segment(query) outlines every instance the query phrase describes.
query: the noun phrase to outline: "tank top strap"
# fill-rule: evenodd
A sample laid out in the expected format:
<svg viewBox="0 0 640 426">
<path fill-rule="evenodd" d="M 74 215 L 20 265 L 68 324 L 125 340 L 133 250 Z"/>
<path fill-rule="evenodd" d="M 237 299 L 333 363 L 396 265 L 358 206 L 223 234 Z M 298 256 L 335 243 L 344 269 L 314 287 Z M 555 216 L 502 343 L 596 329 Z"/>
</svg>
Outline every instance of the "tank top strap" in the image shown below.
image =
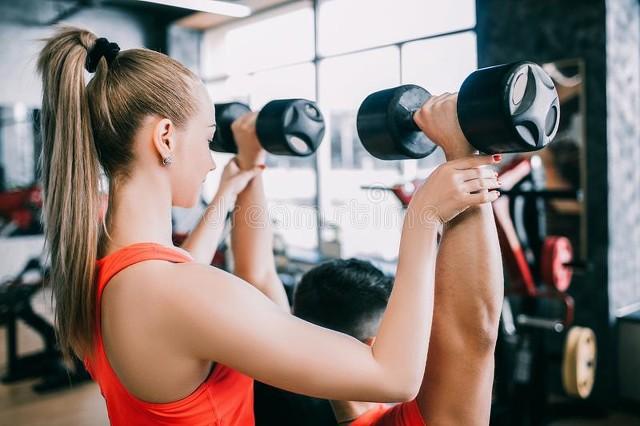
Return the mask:
<svg viewBox="0 0 640 426">
<path fill-rule="evenodd" d="M 96 261 L 98 292 L 98 301 L 107 284 L 114 276 L 126 268 L 140 262 L 151 260 L 163 260 L 176 263 L 184 263 L 193 261 L 193 258 L 185 251 L 179 248 L 166 246 L 156 243 L 144 242 L 129 245 L 119 249 Z"/>
</svg>

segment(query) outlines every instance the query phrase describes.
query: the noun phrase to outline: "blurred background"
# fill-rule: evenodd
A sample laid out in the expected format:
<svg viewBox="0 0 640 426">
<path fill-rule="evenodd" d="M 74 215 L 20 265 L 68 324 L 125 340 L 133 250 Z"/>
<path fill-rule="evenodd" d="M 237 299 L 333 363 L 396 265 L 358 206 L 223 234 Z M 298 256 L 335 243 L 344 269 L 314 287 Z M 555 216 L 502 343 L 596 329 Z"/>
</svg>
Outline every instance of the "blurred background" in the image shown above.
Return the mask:
<svg viewBox="0 0 640 426">
<path fill-rule="evenodd" d="M 42 41 L 59 23 L 80 26 L 119 44 L 122 49 L 146 47 L 172 56 L 200 75 L 215 103 L 241 101 L 258 110 L 273 98 L 303 98 L 317 101 L 327 123 L 326 135 L 316 154 L 307 158 L 269 155 L 264 179 L 274 225 L 278 269 L 290 295 L 302 272 L 328 258 L 366 258 L 390 274 L 395 270 L 403 211 L 415 185 L 445 159 L 440 150 L 421 160 L 387 161 L 374 159 L 361 145 L 355 126 L 358 107 L 368 93 L 412 82 L 433 93 L 456 92 L 468 74 L 479 68 L 522 60 L 537 62 L 553 78 L 561 103 L 561 121 L 555 144 L 533 154 L 506 156 L 504 174 L 514 181 L 498 212 L 499 226 L 512 233 L 517 243 L 503 246 L 507 292 L 496 361 L 493 424 L 640 424 L 640 153 L 640 3 L 636 0 L 450 0 L 338 0 L 148 1 L 126 0 L 0 0 L 0 315 L 0 425 L 69 424 L 108 425 L 103 399 L 80 366 L 61 363 L 51 328 L 51 296 L 46 286 L 46 262 L 42 257 L 41 195 L 38 183 L 40 83 L 34 66 Z M 178 242 L 194 225 L 215 193 L 221 166 L 205 182 L 199 207 L 174 210 L 174 236 Z M 592 332 L 596 339 L 579 341 L 569 337 L 574 326 Z M 225 269 L 230 258 L 223 241 L 214 263 Z M 570 384 L 562 376 L 582 363 L 586 368 Z M 215 153 L 217 164 L 225 164 L 232 155 Z"/>
</svg>

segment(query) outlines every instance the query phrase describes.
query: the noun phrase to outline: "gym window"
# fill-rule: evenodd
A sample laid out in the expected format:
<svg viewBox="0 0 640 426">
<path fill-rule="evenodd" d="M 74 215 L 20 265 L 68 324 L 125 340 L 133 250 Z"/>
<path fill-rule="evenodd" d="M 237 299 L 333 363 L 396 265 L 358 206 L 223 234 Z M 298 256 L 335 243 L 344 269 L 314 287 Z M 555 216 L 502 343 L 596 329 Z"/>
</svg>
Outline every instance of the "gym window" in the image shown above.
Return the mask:
<svg viewBox="0 0 640 426">
<path fill-rule="evenodd" d="M 265 187 L 271 206 L 275 208 L 276 230 L 289 245 L 314 249 L 322 232 L 317 225 L 315 209 L 319 208 L 325 226 L 333 234 L 337 225 L 342 243 L 341 257 L 368 255 L 392 259 L 397 253 L 403 213 L 397 200 L 389 192 L 372 194 L 361 187 L 368 185 L 391 185 L 425 175 L 443 159 L 443 155 L 433 155 L 418 161 L 381 161 L 370 156 L 360 144 L 355 127 L 356 112 L 362 100 L 373 91 L 408 83 L 418 84 L 435 94 L 456 91 L 466 76 L 477 68 L 475 22 L 475 0 L 459 0 L 454 8 L 445 2 L 434 0 L 318 0 L 315 5 L 310 1 L 299 1 L 229 24 L 206 31 L 203 38 L 201 67 L 204 79 L 215 102 L 242 101 L 259 110 L 270 99 L 300 97 L 318 101 L 327 123 L 325 140 L 313 158 L 301 158 L 269 156 Z"/>
</svg>

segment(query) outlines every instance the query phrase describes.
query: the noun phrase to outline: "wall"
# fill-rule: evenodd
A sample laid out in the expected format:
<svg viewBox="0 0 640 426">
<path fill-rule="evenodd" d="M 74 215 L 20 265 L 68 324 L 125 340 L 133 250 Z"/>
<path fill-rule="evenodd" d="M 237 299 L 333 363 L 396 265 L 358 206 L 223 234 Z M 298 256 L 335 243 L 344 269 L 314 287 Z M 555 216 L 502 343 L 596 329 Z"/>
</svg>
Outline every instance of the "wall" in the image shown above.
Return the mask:
<svg viewBox="0 0 640 426">
<path fill-rule="evenodd" d="M 640 2 L 636 0 L 607 0 L 607 85 L 607 156 L 610 167 L 608 172 L 609 186 L 608 201 L 609 209 L 609 292 L 611 301 L 612 315 L 622 316 L 640 308 L 640 126 Z"/>
<path fill-rule="evenodd" d="M 0 105 L 8 105 L 21 101 L 30 107 L 39 107 L 41 100 L 41 83 L 35 71 L 37 56 L 42 44 L 39 40 L 51 35 L 54 29 L 50 26 L 38 25 L 27 21 L 20 23 L 0 17 L 0 39 L 4 41 L 0 57 Z M 82 9 L 66 18 L 62 23 L 79 26 L 93 31 L 96 35 L 107 38 L 119 44 L 122 49 L 137 47 L 147 47 L 155 50 L 166 51 L 166 35 L 167 19 L 156 14 L 127 11 L 111 7 L 93 7 Z M 0 8 L 1 14 L 7 18 L 31 13 L 28 6 L 34 2 L 21 2 L 3 3 Z"/>
<path fill-rule="evenodd" d="M 607 406 L 615 395 L 615 360 L 612 326 L 615 314 L 640 303 L 638 250 L 640 246 L 638 234 L 640 203 L 638 164 L 640 146 L 639 87 L 639 8 L 637 0 L 524 0 L 509 2 L 498 0 L 477 0 L 478 63 L 480 67 L 526 59 L 541 63 L 568 58 L 581 58 L 585 63 L 586 129 L 586 172 L 584 189 L 587 217 L 587 269 L 576 275 L 572 286 L 576 301 L 576 323 L 594 328 L 598 337 L 599 355 L 596 384 L 591 400 Z"/>
</svg>

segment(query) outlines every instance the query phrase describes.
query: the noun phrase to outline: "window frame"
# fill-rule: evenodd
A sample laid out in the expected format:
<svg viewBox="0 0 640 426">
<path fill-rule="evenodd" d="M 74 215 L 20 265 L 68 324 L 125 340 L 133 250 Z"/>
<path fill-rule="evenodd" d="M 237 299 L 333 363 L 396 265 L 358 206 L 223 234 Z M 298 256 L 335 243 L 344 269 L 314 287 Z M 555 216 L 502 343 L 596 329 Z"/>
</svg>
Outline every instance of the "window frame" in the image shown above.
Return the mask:
<svg viewBox="0 0 640 426">
<path fill-rule="evenodd" d="M 314 54 L 311 60 L 298 61 L 248 72 L 243 74 L 252 78 L 255 74 L 267 71 L 273 71 L 283 68 L 309 63 L 313 65 L 315 82 L 314 92 L 315 96 L 313 100 L 318 101 L 320 89 L 320 65 L 322 61 L 326 60 L 383 48 L 394 47 L 398 48 L 398 61 L 400 84 L 405 84 L 403 80 L 403 49 L 404 45 L 415 42 L 434 39 L 471 32 L 476 36 L 476 55 L 477 53 L 477 18 L 472 26 L 388 43 L 327 55 L 321 55 L 319 48 L 319 11 L 321 0 L 301 0 L 275 6 L 259 12 L 238 22 L 242 25 L 246 24 L 248 19 L 256 21 L 304 7 L 308 5 L 312 8 L 313 18 L 313 32 Z M 324 140 L 315 155 L 312 168 L 315 173 L 315 179 L 316 187 L 314 208 L 316 212 L 316 226 L 318 250 L 322 251 L 323 231 L 321 224 L 325 223 L 324 213 L 330 204 L 330 200 L 327 196 L 327 191 L 323 182 L 323 175 L 331 172 L 331 143 Z M 401 178 L 408 180 L 415 178 L 418 171 L 418 160 L 407 160 L 401 162 Z M 205 85 L 221 83 L 234 76 L 229 74 L 226 74 L 202 78 Z M 215 27 L 216 31 L 231 25 L 238 25 L 234 24 L 224 24 L 219 27 Z M 331 136 L 328 130 L 325 134 L 325 139 Z M 250 94 L 248 101 L 252 102 Z M 207 68 L 201 66 L 201 70 Z M 324 179 L 325 184 L 328 179 Z"/>
</svg>

